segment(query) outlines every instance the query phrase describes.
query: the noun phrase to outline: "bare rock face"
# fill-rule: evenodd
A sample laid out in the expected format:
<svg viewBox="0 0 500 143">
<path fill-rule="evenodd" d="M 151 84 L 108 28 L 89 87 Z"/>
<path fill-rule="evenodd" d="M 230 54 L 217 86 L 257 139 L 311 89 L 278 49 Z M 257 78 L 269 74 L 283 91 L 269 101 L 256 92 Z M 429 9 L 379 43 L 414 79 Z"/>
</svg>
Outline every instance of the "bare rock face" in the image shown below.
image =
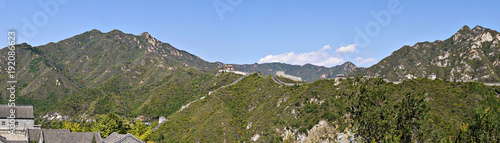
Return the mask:
<svg viewBox="0 0 500 143">
<path fill-rule="evenodd" d="M 302 137 L 302 142 L 334 142 L 335 140 L 335 136 L 337 133 L 334 126 L 330 125 L 327 121 L 323 120 L 322 120 L 317 124 L 316 124 L 312 129 L 308 131 L 308 135 L 303 138 Z"/>
<path fill-rule="evenodd" d="M 151 38 L 155 38 L 152 36 L 147 32 L 144 32 L 142 33 L 138 36 L 143 37 L 144 37 L 148 39 Z"/>
</svg>

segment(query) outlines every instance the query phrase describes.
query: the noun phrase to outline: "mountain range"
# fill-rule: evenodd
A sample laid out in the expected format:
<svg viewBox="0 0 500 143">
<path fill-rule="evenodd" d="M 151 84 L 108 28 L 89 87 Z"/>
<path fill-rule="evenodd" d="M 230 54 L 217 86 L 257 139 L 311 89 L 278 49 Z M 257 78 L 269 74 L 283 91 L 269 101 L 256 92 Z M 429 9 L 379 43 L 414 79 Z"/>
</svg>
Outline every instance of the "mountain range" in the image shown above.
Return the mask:
<svg viewBox="0 0 500 143">
<path fill-rule="evenodd" d="M 452 81 L 469 81 L 492 82 L 499 82 L 500 66 L 500 46 L 500 35 L 498 31 L 493 30 L 479 26 L 475 26 L 472 30 L 468 26 L 464 26 L 452 36 L 444 41 L 438 40 L 431 42 L 419 42 L 412 46 L 405 45 L 401 48 L 379 62 L 367 68 L 358 67 L 349 61 L 341 65 L 335 66 L 330 68 L 308 64 L 302 66 L 279 63 L 252 64 L 248 65 L 233 65 L 236 69 L 248 72 L 255 72 L 260 71 L 267 75 L 274 74 L 275 70 L 280 70 L 292 75 L 302 77 L 305 81 L 310 82 L 320 79 L 331 78 L 335 78 L 337 74 L 345 74 L 351 76 L 361 75 L 381 77 L 393 81 L 399 81 L 416 78 L 426 77 L 433 75 L 440 79 Z"/>
<path fill-rule="evenodd" d="M 454 83 L 447 83 L 441 80 L 437 81 L 422 80 L 416 83 L 410 81 L 398 86 L 377 80 L 359 81 L 344 81 L 339 85 L 333 80 L 319 80 L 334 78 L 338 73 L 350 76 L 366 75 L 379 77 L 394 81 L 399 81 L 436 75 L 438 79 L 453 81 L 499 82 L 500 35 L 497 31 L 477 26 L 472 29 L 465 26 L 445 41 L 421 42 L 411 46 L 404 46 L 376 64 L 368 68 L 358 67 L 350 62 L 332 67 L 319 66 L 308 64 L 300 66 L 281 63 L 247 64 L 242 65 L 230 64 L 237 70 L 251 73 L 260 72 L 264 75 L 252 74 L 244 78 L 240 75 L 231 73 L 217 73 L 226 64 L 218 62 L 208 62 L 186 51 L 180 50 L 167 43 L 163 43 L 146 32 L 139 35 L 126 34 L 116 29 L 106 33 L 96 30 L 92 30 L 57 42 L 39 46 L 32 46 L 26 43 L 16 45 L 17 104 L 33 104 L 36 118 L 55 118 L 71 120 L 92 121 L 95 116 L 113 112 L 128 118 L 144 116 L 152 120 L 164 115 L 173 121 L 164 125 L 153 136 L 154 140 L 163 141 L 169 136 L 175 136 L 172 141 L 181 141 L 185 139 L 192 141 L 201 141 L 196 136 L 205 136 L 209 139 L 211 133 L 220 133 L 212 139 L 227 139 L 234 142 L 265 135 L 265 141 L 279 140 L 273 137 L 292 135 L 297 136 L 307 134 L 322 119 L 331 119 L 327 124 L 320 124 L 325 128 L 335 128 L 342 125 L 338 119 L 345 119 L 347 96 L 360 94 L 361 90 L 354 83 L 364 83 L 378 93 L 387 92 L 396 104 L 401 101 L 398 90 L 410 91 L 413 85 L 423 85 L 418 88 L 432 94 L 434 119 L 453 118 L 453 125 L 461 123 L 461 117 L 473 114 L 472 108 L 478 105 L 496 105 L 483 102 L 498 90 L 474 83 L 461 83 L 456 88 Z M 308 82 L 301 85 L 285 86 L 274 83 L 269 77 L 277 71 L 284 71 L 288 74 L 301 77 Z M 5 69 L 0 69 L 0 87 L 8 88 L 7 75 Z M 458 94 L 442 95 L 438 91 L 442 91 L 436 85 L 453 87 L 450 91 Z M 471 91 L 468 87 L 476 87 L 482 91 L 475 91 L 472 97 L 464 97 L 465 91 Z M 1 104 L 8 103 L 7 90 L 2 90 Z M 204 99 L 181 112 L 182 106 L 200 99 Z M 455 105 L 449 105 L 444 96 L 456 99 Z M 5 68 L 7 56 L 3 53 L 0 66 Z M 319 138 L 333 138 L 320 135 L 308 136 L 312 140 Z M 447 129 L 458 129 L 458 126 L 441 126 Z M 238 79 L 242 81 L 232 86 L 227 86 Z M 0 52 L 7 53 L 8 48 L 2 48 Z M 437 91 L 429 91 L 422 87 L 429 87 Z M 452 109 L 462 103 L 459 110 Z M 449 130 L 448 135 L 454 133 Z M 333 132 L 341 131 L 325 130 Z"/>
<path fill-rule="evenodd" d="M 312 64 L 298 65 L 293 65 L 281 63 L 277 63 L 249 64 L 240 65 L 234 64 L 232 65 L 235 69 L 247 72 L 260 72 L 266 75 L 274 75 L 278 71 L 284 71 L 288 74 L 300 77 L 307 82 L 312 82 L 319 79 L 334 78 L 339 74 L 352 72 L 358 67 L 351 62 L 346 62 L 342 64 L 332 67 L 317 66 Z"/>
<path fill-rule="evenodd" d="M 198 95 L 194 93 L 217 87 L 222 85 L 214 85 L 211 77 L 215 76 L 214 70 L 221 65 L 205 61 L 200 58 L 185 51 L 179 50 L 167 43 L 160 42 L 146 32 L 139 35 L 126 34 L 118 30 L 114 30 L 107 33 L 103 33 L 97 30 L 92 30 L 55 43 L 34 47 L 25 43 L 16 45 L 17 59 L 17 71 L 16 76 L 18 80 L 18 104 L 34 104 L 38 115 L 53 112 L 60 112 L 57 114 L 70 115 L 82 114 L 86 112 L 99 114 L 114 111 L 121 113 L 129 113 L 134 112 L 159 116 L 162 111 L 165 116 L 192 99 Z M 1 86 L 5 88 L 7 76 L 2 69 L 1 80 Z M 172 108 L 171 111 L 161 110 L 148 110 L 153 107 L 161 107 Z M 156 94 L 160 91 L 169 91 L 174 90 L 168 95 Z M 6 101 L 7 92 L 3 91 L 2 102 Z M 7 48 L 3 48 L 0 52 L 6 52 Z M 6 66 L 3 60 L 0 66 Z M 2 60 L 7 56 L 3 55 Z"/>
<path fill-rule="evenodd" d="M 127 105 L 130 109 L 149 107 L 144 102 L 148 103 L 152 95 L 147 93 L 165 84 L 171 84 L 165 77 L 181 78 L 173 75 L 185 70 L 215 76 L 214 71 L 223 67 L 224 63 L 217 62 L 211 63 L 185 51 L 180 50 L 167 43 L 163 43 L 146 32 L 139 35 L 126 34 L 118 30 L 113 30 L 107 33 L 103 33 L 98 30 L 92 30 L 58 42 L 34 47 L 25 43 L 17 45 L 18 53 L 17 62 L 19 82 L 21 102 L 33 104 L 32 101 L 40 99 L 47 101 L 35 104 L 44 104 L 51 105 L 79 95 L 85 90 L 111 90 L 106 83 L 121 83 L 112 90 L 119 90 L 131 94 L 140 94 L 147 97 L 145 102 L 143 97 L 134 105 Z M 443 41 L 437 40 L 433 42 L 421 42 L 411 46 L 404 46 L 376 64 L 368 68 L 358 67 L 350 62 L 332 67 L 317 66 L 309 64 L 300 66 L 281 63 L 247 64 L 242 65 L 232 64 L 235 69 L 246 72 L 261 72 L 265 75 L 271 75 L 278 71 L 284 71 L 288 74 L 301 77 L 307 82 L 312 82 L 319 79 L 335 78 L 337 74 L 345 74 L 350 76 L 361 75 L 366 75 L 382 77 L 394 81 L 398 81 L 431 75 L 435 75 L 441 79 L 453 81 L 467 81 L 498 82 L 500 69 L 499 52 L 500 35 L 497 31 L 477 26 L 472 29 L 465 25 L 451 37 Z M 72 108 L 76 113 L 93 107 L 83 103 Z M 53 109 L 58 108 L 54 106 L 43 106 L 42 111 L 49 107 Z M 2 74 L 0 80 L 5 81 L 7 74 Z M 5 66 L 5 62 L 1 62 L 0 66 Z M 2 86 L 6 86 L 5 82 L 1 82 Z M 1 52 L 6 52 L 6 47 Z M 203 88 L 215 88 L 211 86 Z M 1 58 L 6 59 L 5 55 Z"/>
</svg>

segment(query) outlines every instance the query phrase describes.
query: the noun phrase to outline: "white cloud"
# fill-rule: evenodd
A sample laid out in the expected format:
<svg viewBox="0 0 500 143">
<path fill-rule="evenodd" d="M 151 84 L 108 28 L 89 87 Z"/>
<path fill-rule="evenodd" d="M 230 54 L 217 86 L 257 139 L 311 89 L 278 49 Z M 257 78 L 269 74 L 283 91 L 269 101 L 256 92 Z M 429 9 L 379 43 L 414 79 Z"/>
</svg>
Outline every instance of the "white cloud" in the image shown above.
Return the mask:
<svg viewBox="0 0 500 143">
<path fill-rule="evenodd" d="M 355 52 L 355 51 L 357 44 L 352 44 L 350 45 L 346 46 L 348 47 L 341 47 L 336 50 L 337 53 L 351 53 Z"/>
<path fill-rule="evenodd" d="M 317 51 L 306 53 L 301 53 L 287 52 L 282 54 L 276 55 L 269 55 L 265 57 L 260 59 L 258 63 L 267 63 L 278 62 L 291 64 L 298 65 L 303 65 L 308 63 L 316 65 L 325 66 L 329 67 L 334 66 L 340 64 L 344 62 L 344 59 L 342 58 L 331 56 L 327 51 L 333 49 L 328 45 L 327 45 Z M 351 46 L 350 44 L 348 47 Z"/>
<path fill-rule="evenodd" d="M 369 63 L 372 63 L 376 61 L 374 58 L 368 58 L 356 57 L 355 59 L 357 62 L 357 64 L 362 65 Z"/>
</svg>

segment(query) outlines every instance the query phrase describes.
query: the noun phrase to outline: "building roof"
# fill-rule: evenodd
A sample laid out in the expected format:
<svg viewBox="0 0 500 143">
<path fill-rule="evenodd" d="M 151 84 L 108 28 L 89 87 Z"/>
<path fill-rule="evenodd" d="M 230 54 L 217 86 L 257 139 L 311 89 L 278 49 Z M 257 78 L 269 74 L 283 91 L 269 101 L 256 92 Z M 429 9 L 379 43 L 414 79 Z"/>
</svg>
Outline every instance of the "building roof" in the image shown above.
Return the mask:
<svg viewBox="0 0 500 143">
<path fill-rule="evenodd" d="M 138 143 L 144 143 L 144 142 L 140 140 L 131 134 L 130 133 L 124 134 L 119 134 L 115 132 L 114 132 L 111 134 L 102 141 L 105 143 L 121 143 L 127 139 L 128 138 L 134 140 Z"/>
<path fill-rule="evenodd" d="M 104 142 L 105 143 L 113 143 L 121 138 L 125 136 L 125 134 L 119 134 L 115 132 L 114 132 L 111 134 L 103 140 Z"/>
<path fill-rule="evenodd" d="M 0 143 L 7 143 L 7 141 L 5 137 L 0 136 Z"/>
<path fill-rule="evenodd" d="M 34 119 L 33 105 L 23 106 L 18 106 L 20 105 L 10 107 L 7 105 L 3 104 L 1 105 L 0 106 L 0 119 L 5 119 L 11 115 L 10 110 L 13 109 L 15 110 L 15 119 Z"/>
<path fill-rule="evenodd" d="M 39 141 L 40 135 L 40 134 L 42 131 L 43 130 L 44 133 L 70 133 L 70 130 L 69 129 L 28 129 L 28 140 L 31 141 Z"/>
<path fill-rule="evenodd" d="M 18 140 L 20 141 L 16 140 L 13 141 L 11 140 L 10 140 L 5 143 L 29 143 L 26 141 Z"/>
<path fill-rule="evenodd" d="M 91 142 L 93 137 L 95 138 L 96 142 L 102 142 L 102 140 L 99 133 L 97 132 L 68 132 L 70 133 L 62 132 L 64 133 L 58 132 L 46 132 L 44 131 L 42 135 L 43 135 L 44 142 L 51 143 L 74 143 Z"/>
</svg>

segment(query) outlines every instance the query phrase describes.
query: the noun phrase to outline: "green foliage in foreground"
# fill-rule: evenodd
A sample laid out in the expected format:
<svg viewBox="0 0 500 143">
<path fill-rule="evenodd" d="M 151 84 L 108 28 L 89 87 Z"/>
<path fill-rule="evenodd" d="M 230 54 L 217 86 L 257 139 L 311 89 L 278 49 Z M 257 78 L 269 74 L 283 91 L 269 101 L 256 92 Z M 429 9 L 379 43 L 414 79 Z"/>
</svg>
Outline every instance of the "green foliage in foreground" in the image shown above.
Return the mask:
<svg viewBox="0 0 500 143">
<path fill-rule="evenodd" d="M 76 121 L 51 121 L 44 119 L 36 119 L 35 124 L 41 124 L 43 128 L 60 129 L 68 129 L 72 132 L 95 132 L 99 131 L 102 137 L 104 138 L 110 135 L 111 133 L 116 132 L 122 134 L 130 133 L 136 137 L 143 141 L 148 141 L 152 130 L 158 124 L 154 123 L 148 126 L 140 120 L 135 119 L 127 118 L 123 116 L 120 116 L 114 113 L 107 113 L 109 114 L 99 116 L 94 123 L 94 121 L 87 122 L 83 121 L 80 122 Z"/>
<path fill-rule="evenodd" d="M 94 129 L 92 130 L 100 131 L 102 137 L 104 138 L 111 134 L 111 133 L 116 132 L 120 134 L 124 134 L 131 128 L 125 124 L 124 124 L 122 118 L 117 115 L 114 113 L 108 113 L 107 115 L 100 118 L 94 126 Z"/>
<path fill-rule="evenodd" d="M 420 129 L 422 120 L 425 116 L 429 109 L 426 104 L 424 93 L 416 91 L 410 91 L 402 96 L 402 99 L 398 98 L 390 98 L 389 94 L 387 94 L 387 90 L 373 90 L 384 84 L 376 84 L 370 87 L 368 86 L 369 82 L 365 82 L 356 86 L 357 92 L 351 98 L 351 108 L 350 113 L 352 113 L 352 120 L 353 118 L 352 126 L 356 127 L 356 134 L 366 141 L 371 140 L 388 142 L 393 141 L 394 137 L 398 139 L 398 141 L 409 142 L 415 141 L 419 137 L 422 135 L 422 130 Z M 372 82 L 384 83 L 379 79 L 375 79 Z"/>
<path fill-rule="evenodd" d="M 309 130 L 315 126 L 319 121 L 324 120 L 335 127 L 334 134 L 350 130 L 355 133 L 356 138 L 363 141 L 388 142 L 400 142 L 427 141 L 431 142 L 472 140 L 477 141 L 493 141 L 498 140 L 498 136 L 489 135 L 497 132 L 490 133 L 485 130 L 498 131 L 499 113 L 499 88 L 488 86 L 478 83 L 458 83 L 439 80 L 419 79 L 407 81 L 400 84 L 393 84 L 385 82 L 381 79 L 365 79 L 359 78 L 342 80 L 337 86 L 334 80 L 321 80 L 311 83 L 293 86 L 287 86 L 276 84 L 270 78 L 264 79 L 255 74 L 247 77 L 233 86 L 221 89 L 204 99 L 194 103 L 183 111 L 171 115 L 168 122 L 162 125 L 160 129 L 151 134 L 150 140 L 160 142 L 206 142 L 210 141 L 219 142 L 239 142 L 248 141 L 256 134 L 260 135 L 259 142 L 278 142 L 295 140 L 296 135 L 289 138 L 282 137 L 283 130 L 291 130 L 298 134 L 308 135 Z M 489 108 L 488 114 L 481 118 L 476 118 L 476 110 L 479 106 Z M 466 131 L 464 125 L 467 125 Z"/>
<path fill-rule="evenodd" d="M 472 118 L 472 122 L 462 124 L 459 132 L 455 142 L 500 142 L 500 127 L 499 116 L 498 111 L 493 111 L 489 108 L 483 109 L 482 107 L 478 107 L 476 113 Z"/>
<path fill-rule="evenodd" d="M 309 131 L 320 121 L 324 120 L 335 127 L 333 135 L 348 130 L 355 133 L 356 140 L 368 142 L 498 142 L 500 122 L 499 98 L 500 88 L 483 85 L 479 83 L 457 83 L 438 80 L 420 79 L 408 81 L 398 84 L 387 83 L 380 79 L 365 79 L 359 78 L 342 80 L 337 86 L 334 80 L 321 80 L 313 83 L 291 86 L 286 86 L 277 84 L 269 78 L 265 79 L 254 74 L 245 78 L 237 84 L 218 90 L 204 99 L 193 103 L 187 108 L 168 117 L 169 121 L 164 124 L 155 132 L 150 131 L 155 125 L 147 126 L 138 121 L 111 113 L 100 117 L 94 122 L 89 123 L 81 122 L 60 122 L 36 121 L 45 127 L 52 128 L 68 128 L 73 132 L 94 132 L 99 130 L 103 137 L 113 132 L 124 133 L 130 133 L 144 141 L 167 142 L 197 142 L 224 141 L 231 142 L 248 141 L 256 134 L 260 135 L 259 142 L 284 142 L 296 140 L 297 134 L 309 135 Z M 284 130 L 294 131 L 296 135 L 286 138 L 282 134 Z M 217 75 L 221 78 L 225 75 Z"/>
</svg>

